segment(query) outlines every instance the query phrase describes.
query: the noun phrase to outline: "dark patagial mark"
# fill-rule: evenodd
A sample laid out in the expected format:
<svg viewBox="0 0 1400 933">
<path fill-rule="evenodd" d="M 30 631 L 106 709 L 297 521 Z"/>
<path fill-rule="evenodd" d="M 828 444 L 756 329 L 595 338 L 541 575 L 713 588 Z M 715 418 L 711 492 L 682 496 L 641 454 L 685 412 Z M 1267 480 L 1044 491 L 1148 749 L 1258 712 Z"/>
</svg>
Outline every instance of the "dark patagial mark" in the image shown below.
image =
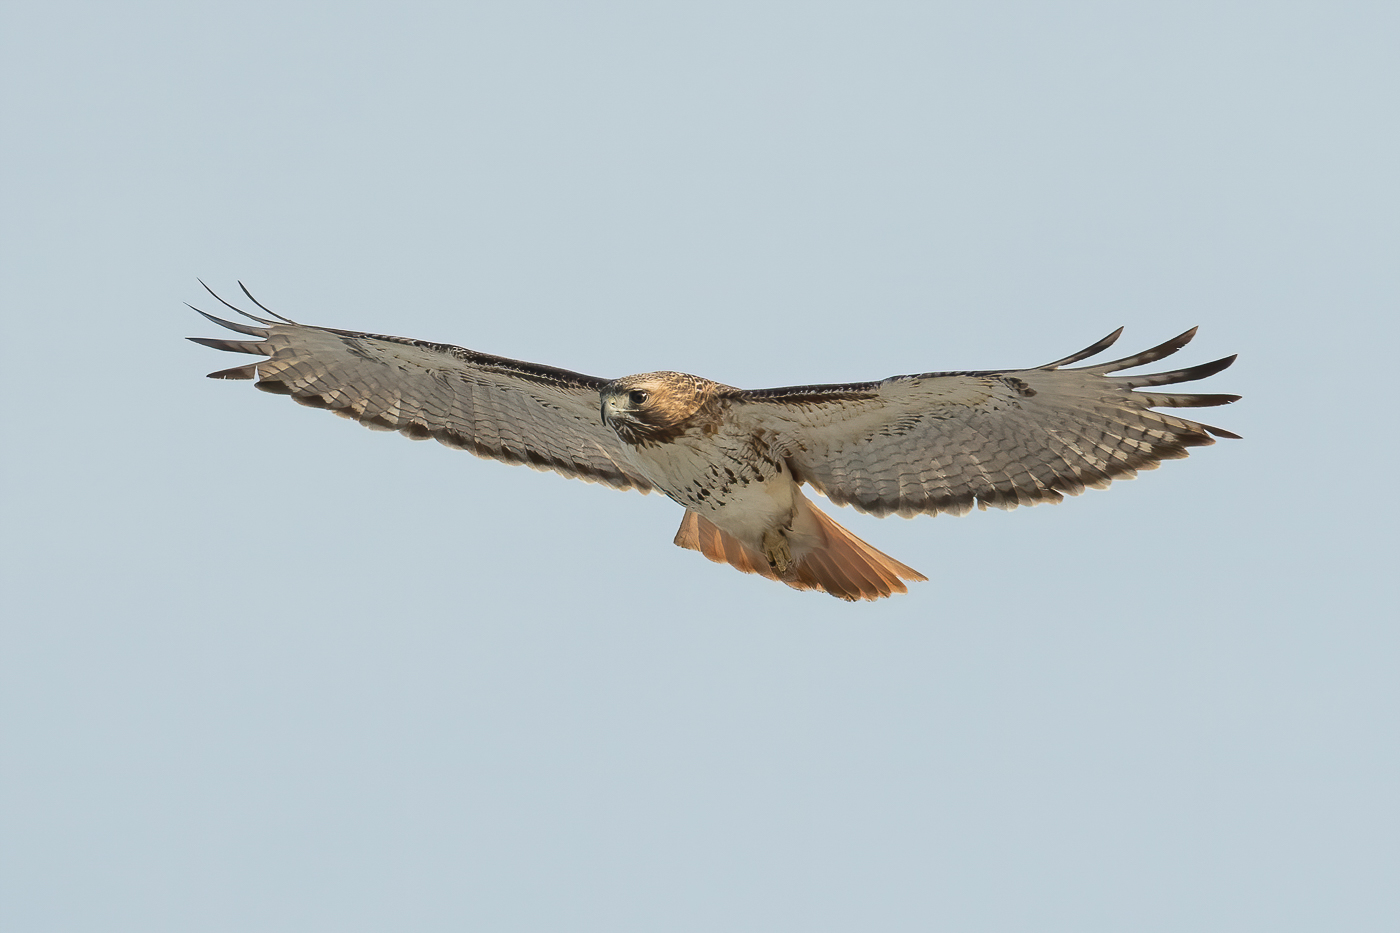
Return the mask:
<svg viewBox="0 0 1400 933">
<path fill-rule="evenodd" d="M 1000 379 L 1003 383 L 1010 387 L 1023 397 L 1031 397 L 1037 394 L 1036 390 L 1032 388 L 1023 380 L 1017 377 L 1011 376 L 1004 376 Z"/>
</svg>

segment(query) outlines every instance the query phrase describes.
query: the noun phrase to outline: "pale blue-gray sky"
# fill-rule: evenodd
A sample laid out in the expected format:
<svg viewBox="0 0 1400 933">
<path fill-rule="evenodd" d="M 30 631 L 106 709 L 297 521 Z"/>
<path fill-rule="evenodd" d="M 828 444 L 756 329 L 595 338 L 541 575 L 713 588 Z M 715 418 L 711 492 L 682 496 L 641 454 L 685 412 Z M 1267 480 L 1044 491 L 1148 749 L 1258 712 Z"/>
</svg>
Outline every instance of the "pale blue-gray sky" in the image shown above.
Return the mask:
<svg viewBox="0 0 1400 933">
<path fill-rule="evenodd" d="M 2 240 L 4 479 L 0 922 L 7 931 L 786 930 L 1395 930 L 1400 923 L 1400 821 L 1393 467 L 1397 459 L 1391 379 L 1400 299 L 1400 10 L 1394 3 L 755 3 L 5 3 L 0 19 L 5 118 Z M 241 278 L 271 307 L 305 322 L 417 336 L 609 376 L 670 367 L 749 387 L 1044 363 L 1125 324 L 1128 351 L 1202 325 L 1182 364 L 1242 353 L 1208 388 L 1247 397 L 1206 417 L 1245 436 L 1062 506 L 903 522 L 836 513 L 856 533 L 931 577 L 900 599 L 854 606 L 738 574 L 671 546 L 678 507 L 386 436 L 204 374 L 232 360 L 179 338 L 212 331 L 181 304 L 210 305 L 195 276 L 231 293 Z"/>
</svg>

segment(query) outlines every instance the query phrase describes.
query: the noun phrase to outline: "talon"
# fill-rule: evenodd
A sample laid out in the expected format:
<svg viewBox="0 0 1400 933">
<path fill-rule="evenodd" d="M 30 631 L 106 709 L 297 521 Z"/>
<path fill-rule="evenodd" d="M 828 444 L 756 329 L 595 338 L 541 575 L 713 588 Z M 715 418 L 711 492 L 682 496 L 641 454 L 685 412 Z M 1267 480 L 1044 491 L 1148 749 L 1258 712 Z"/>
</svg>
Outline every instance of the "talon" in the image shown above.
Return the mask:
<svg viewBox="0 0 1400 933">
<path fill-rule="evenodd" d="M 788 539 L 777 529 L 765 532 L 763 543 L 764 547 L 764 555 L 772 569 L 780 573 L 786 572 L 791 564 L 791 554 Z"/>
</svg>

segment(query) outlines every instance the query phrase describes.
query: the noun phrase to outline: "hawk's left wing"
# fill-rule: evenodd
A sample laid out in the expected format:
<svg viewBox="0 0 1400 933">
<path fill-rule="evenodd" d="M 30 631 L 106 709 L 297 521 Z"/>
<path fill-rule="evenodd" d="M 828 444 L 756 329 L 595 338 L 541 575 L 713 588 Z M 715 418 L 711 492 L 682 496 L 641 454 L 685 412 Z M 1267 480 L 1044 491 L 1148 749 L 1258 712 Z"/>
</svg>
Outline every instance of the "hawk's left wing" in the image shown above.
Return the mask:
<svg viewBox="0 0 1400 933">
<path fill-rule="evenodd" d="M 899 376 L 873 383 L 794 387 L 731 393 L 735 421 L 761 434 L 772 452 L 785 458 L 796 479 L 806 482 L 835 502 L 874 514 L 965 513 L 975 506 L 1008 508 L 1061 499 L 1158 466 L 1161 460 L 1185 457 L 1189 447 L 1214 444 L 1214 437 L 1236 438 L 1231 432 L 1152 410 L 1161 407 L 1200 407 L 1227 404 L 1240 396 L 1168 394 L 1135 390 L 1202 379 L 1229 367 L 1234 356 L 1179 371 L 1137 376 L 1112 376 L 1108 374 L 1153 362 L 1179 350 L 1194 337 L 1195 328 L 1152 349 L 1117 361 L 1072 369 L 1061 368 L 1099 353 L 1117 340 L 1122 328 L 1083 351 L 1034 369 Z"/>
</svg>

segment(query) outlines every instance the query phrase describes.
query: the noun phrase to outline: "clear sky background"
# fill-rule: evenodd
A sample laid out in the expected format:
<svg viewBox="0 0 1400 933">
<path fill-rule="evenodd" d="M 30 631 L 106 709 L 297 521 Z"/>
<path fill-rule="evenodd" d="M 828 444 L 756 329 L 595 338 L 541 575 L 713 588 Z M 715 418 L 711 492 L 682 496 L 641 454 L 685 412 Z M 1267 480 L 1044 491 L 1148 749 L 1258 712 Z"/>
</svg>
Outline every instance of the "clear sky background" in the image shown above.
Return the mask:
<svg viewBox="0 0 1400 933">
<path fill-rule="evenodd" d="M 1395 375 L 1400 297 L 1400 10 L 1394 2 L 950 3 L 9 3 L 0 12 L 5 141 L 0 199 L 4 487 L 0 923 L 6 931 L 1211 931 L 1400 929 L 1400 630 L 1396 614 Z M 902 521 L 834 511 L 857 534 L 931 577 L 905 597 L 856 606 L 744 576 L 671 546 L 679 507 L 367 430 L 204 373 L 245 361 L 182 340 L 216 332 L 181 303 L 213 309 L 196 276 L 232 295 L 240 278 L 271 308 L 304 322 L 434 339 L 609 377 L 666 367 L 753 387 L 1045 363 L 1126 324 L 1125 355 L 1201 324 L 1182 366 L 1240 352 L 1240 362 L 1202 387 L 1246 398 L 1205 418 L 1245 436 L 1056 507 Z"/>
</svg>

